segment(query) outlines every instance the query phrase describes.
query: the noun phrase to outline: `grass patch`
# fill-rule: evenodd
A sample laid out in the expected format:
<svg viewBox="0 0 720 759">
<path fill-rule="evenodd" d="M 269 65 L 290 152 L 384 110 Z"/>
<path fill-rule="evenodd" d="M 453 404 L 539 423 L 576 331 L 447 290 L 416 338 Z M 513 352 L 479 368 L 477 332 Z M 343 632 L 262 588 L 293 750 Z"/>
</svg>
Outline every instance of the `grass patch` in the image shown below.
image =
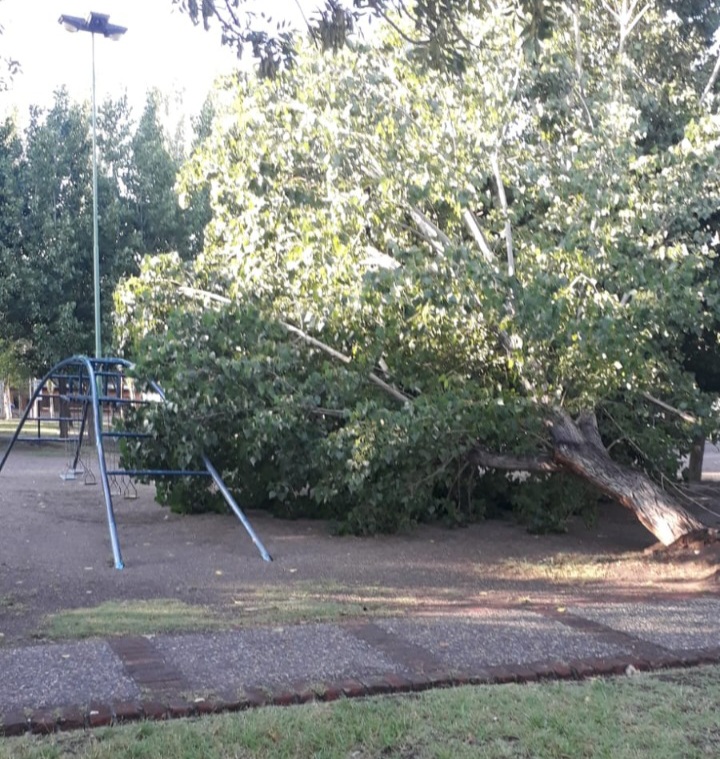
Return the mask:
<svg viewBox="0 0 720 759">
<path fill-rule="evenodd" d="M 286 624 L 294 624 L 306 622 L 333 622 L 359 618 L 370 614 L 379 615 L 379 609 L 356 603 L 334 600 L 302 599 L 293 594 L 274 603 L 267 599 L 259 598 L 257 602 L 250 600 L 236 602 L 238 617 L 231 616 L 233 626 L 244 626 Z"/>
<path fill-rule="evenodd" d="M 387 612 L 385 607 L 378 604 L 370 606 L 357 601 L 319 597 L 309 591 L 272 587 L 259 589 L 235 599 L 223 608 L 214 608 L 198 605 L 190 605 L 174 599 L 139 600 L 103 603 L 95 607 L 66 610 L 47 616 L 40 632 L 42 637 L 60 639 L 152 634 L 177 631 L 218 630 L 240 627 L 295 624 L 306 622 L 333 622 Z"/>
<path fill-rule="evenodd" d="M 216 629 L 223 625 L 223 621 L 207 607 L 187 604 L 173 599 L 156 599 L 144 601 L 106 602 L 94 607 L 68 610 L 47 616 L 42 631 L 43 635 L 53 638 L 73 638 L 102 637 L 131 634 L 139 635 L 174 631 Z"/>
<path fill-rule="evenodd" d="M 8 420 L 4 419 L 0 419 L 0 433 L 14 433 L 17 428 L 19 421 L 19 419 Z"/>
<path fill-rule="evenodd" d="M 232 608 L 229 613 L 235 626 L 245 626 L 310 622 L 331 622 L 387 614 L 397 610 L 381 598 L 372 598 L 367 594 L 359 595 L 348 591 L 347 586 L 331 583 L 311 583 L 307 582 L 284 586 L 260 586 L 234 595 L 231 600 Z"/>
<path fill-rule="evenodd" d="M 569 683 L 468 687 L 430 692 L 415 696 L 390 697 L 283 708 L 273 708 L 197 720 L 150 723 L 46 737 L 10 739 L 0 742 L 0 759 L 53 759 L 70 756 L 91 759 L 134 757 L 146 759 L 286 759 L 303 757 L 368 759 L 375 757 L 406 759 L 554 759 L 613 758 L 692 759 L 717 755 L 720 738 L 720 718 L 716 712 L 720 696 L 720 667 L 707 667 L 679 672 L 668 672 L 625 678 Z"/>
<path fill-rule="evenodd" d="M 20 419 L 16 418 L 11 420 L 0 419 L 0 436 L 9 437 L 13 435 L 17 429 Z M 59 437 L 59 423 L 57 420 L 47 421 L 41 422 L 41 437 Z M 23 437 L 30 436 L 37 437 L 38 424 L 36 420 L 27 420 L 23 426 L 21 434 Z"/>
<path fill-rule="evenodd" d="M 212 607 L 188 604 L 172 599 L 137 601 L 107 602 L 95 607 L 66 610 L 47 616 L 37 636 L 55 639 L 102 637 L 129 634 L 152 634 L 175 631 L 218 630 L 259 626 L 338 622 L 384 616 L 401 616 L 437 605 L 444 607 L 468 600 L 466 595 L 448 591 L 435 601 L 420 596 L 398 593 L 396 588 L 368 587 L 349 589 L 342 584 L 306 582 L 283 586 L 263 585 L 229 594 L 224 601 Z"/>
<path fill-rule="evenodd" d="M 535 560 L 518 559 L 505 561 L 502 565 L 511 575 L 516 575 L 528 579 L 559 581 L 592 582 L 605 579 L 612 576 L 614 569 L 625 562 L 638 560 L 637 554 L 602 555 L 574 554 L 568 553 Z"/>
</svg>

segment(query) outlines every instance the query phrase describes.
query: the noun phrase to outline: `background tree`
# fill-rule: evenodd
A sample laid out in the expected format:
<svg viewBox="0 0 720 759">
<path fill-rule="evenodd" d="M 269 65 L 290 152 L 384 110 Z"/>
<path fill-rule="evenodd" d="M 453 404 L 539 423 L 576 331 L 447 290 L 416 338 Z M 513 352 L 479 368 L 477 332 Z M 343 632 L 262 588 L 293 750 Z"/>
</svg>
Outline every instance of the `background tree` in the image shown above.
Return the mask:
<svg viewBox="0 0 720 759">
<path fill-rule="evenodd" d="M 12 280 L 17 275 L 15 257 L 21 241 L 21 221 L 25 212 L 25 201 L 22 195 L 21 178 L 23 154 L 21 141 L 17 131 L 14 119 L 7 117 L 0 127 L 0 271 L 4 272 L 4 276 L 0 277 L 0 302 L 7 301 L 9 291 L 13 290 Z M 0 323 L 0 417 L 9 418 L 11 410 L 10 385 L 24 379 L 22 368 L 22 354 L 25 347 L 24 341 L 18 338 L 4 318 Z"/>
<path fill-rule="evenodd" d="M 65 91 L 59 91 L 48 111 L 33 107 L 25 134 L 20 134 L 10 118 L 0 126 L 0 340 L 28 373 L 41 376 L 58 360 L 74 354 L 92 352 L 94 327 L 92 256 L 92 157 L 87 106 L 72 102 Z M 181 160 L 171 154 L 157 116 L 156 96 L 151 96 L 139 123 L 135 123 L 126 98 L 105 101 L 98 110 L 98 183 L 99 239 L 103 335 L 111 335 L 112 294 L 119 278 L 138 272 L 138 262 L 142 254 L 178 250 L 184 258 L 194 255 L 201 246 L 207 214 L 207 192 L 189 196 L 189 210 L 181 210 L 174 187 Z"/>
<path fill-rule="evenodd" d="M 169 251 L 184 248 L 182 214 L 174 188 L 175 178 L 180 166 L 180 160 L 171 154 L 168 148 L 168 140 L 159 120 L 159 93 L 151 92 L 147 97 L 144 109 L 132 139 L 131 164 L 127 184 L 127 188 L 135 215 L 134 226 L 140 236 L 139 249 L 146 251 Z"/>
<path fill-rule="evenodd" d="M 3 309 L 6 324 L 12 328 L 14 338 L 27 340 L 30 346 L 28 357 L 33 369 L 40 370 L 74 349 L 87 352 L 92 344 L 92 332 L 85 329 L 85 325 L 92 323 L 92 289 L 91 260 L 86 251 L 91 250 L 92 211 L 90 149 L 87 113 L 81 106 L 71 103 L 65 90 L 56 94 L 54 103 L 46 115 L 34 108 L 26 134 L 26 146 L 21 183 L 27 207 L 20 225 L 21 239 L 13 251 L 14 261 L 10 283 L 6 281 Z"/>
<path fill-rule="evenodd" d="M 192 257 L 196 256 L 203 251 L 205 244 L 205 230 L 212 217 L 209 182 L 205 181 L 203 177 L 198 177 L 198 181 L 194 183 L 185 183 L 183 191 L 179 193 L 179 201 L 182 208 L 186 239 L 186 252 Z M 210 137 L 216 112 L 212 97 L 208 95 L 199 113 L 191 122 L 193 138 L 191 144 L 191 153 L 199 150 L 204 142 Z M 187 167 L 187 156 L 184 156 L 183 168 Z"/>
</svg>

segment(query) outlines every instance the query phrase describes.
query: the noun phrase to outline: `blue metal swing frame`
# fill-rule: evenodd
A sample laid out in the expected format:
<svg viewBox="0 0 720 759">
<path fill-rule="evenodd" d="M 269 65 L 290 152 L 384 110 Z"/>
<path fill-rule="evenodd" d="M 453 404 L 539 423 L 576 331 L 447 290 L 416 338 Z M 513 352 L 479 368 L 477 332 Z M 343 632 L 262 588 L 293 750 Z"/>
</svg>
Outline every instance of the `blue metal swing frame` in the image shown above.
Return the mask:
<svg viewBox="0 0 720 759">
<path fill-rule="evenodd" d="M 0 473 L 16 441 L 25 439 L 20 434 L 37 399 L 41 397 L 48 382 L 60 380 L 69 385 L 70 391 L 60 397 L 67 402 L 82 402 L 83 410 L 72 467 L 74 471 L 78 463 L 89 412 L 91 408 L 100 477 L 106 508 L 106 513 L 115 568 L 119 570 L 124 568 L 114 513 L 111 489 L 108 478 L 113 476 L 148 477 L 210 476 L 229 507 L 240 521 L 255 545 L 264 561 L 271 562 L 272 558 L 215 468 L 206 456 L 202 456 L 204 469 L 192 470 L 141 470 L 107 469 L 105 457 L 104 438 L 140 438 L 150 436 L 143 433 L 116 431 L 103 431 L 103 404 L 114 405 L 137 405 L 153 402 L 145 400 L 123 399 L 122 394 L 122 381 L 125 376 L 125 371 L 133 368 L 133 363 L 121 358 L 91 358 L 80 355 L 60 361 L 45 375 L 36 388 L 0 461 Z M 164 403 L 165 395 L 161 387 L 153 381 L 147 381 L 147 385 Z M 53 417 L 44 420 L 37 416 L 38 430 L 42 421 L 62 422 L 62 417 Z M 115 383 L 116 396 L 109 395 L 110 384 Z M 77 393 L 73 391 L 77 382 Z M 38 438 L 28 438 L 34 442 Z"/>
</svg>

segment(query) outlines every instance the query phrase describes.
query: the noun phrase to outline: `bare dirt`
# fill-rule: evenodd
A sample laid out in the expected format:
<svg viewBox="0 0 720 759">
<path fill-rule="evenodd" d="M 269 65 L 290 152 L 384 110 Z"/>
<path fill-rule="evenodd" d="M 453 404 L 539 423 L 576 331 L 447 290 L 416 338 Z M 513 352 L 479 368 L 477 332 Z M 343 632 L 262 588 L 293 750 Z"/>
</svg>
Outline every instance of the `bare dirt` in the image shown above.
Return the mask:
<svg viewBox="0 0 720 759">
<path fill-rule="evenodd" d="M 42 640 L 47 616 L 63 610 L 95 606 L 105 601 L 172 599 L 203 606 L 238 622 L 252 623 L 254 610 L 269 602 L 277 607 L 302 599 L 312 609 L 313 604 L 352 602 L 360 609 L 373 605 L 396 614 L 430 611 L 451 613 L 476 606 L 552 603 L 567 605 L 579 600 L 616 600 L 718 592 L 716 550 L 693 544 L 680 551 L 650 551 L 655 539 L 622 508 L 609 504 L 601 508 L 596 525 L 573 522 L 566 534 L 533 536 L 512 521 L 489 521 L 458 530 L 425 525 L 403 535 L 362 538 L 333 536 L 325 522 L 278 520 L 259 512 L 248 516 L 275 561 L 266 564 L 235 517 L 231 515 L 178 516 L 155 504 L 153 487 L 138 485 L 138 500 L 114 499 L 125 570 L 114 570 L 101 487 L 59 478 L 66 466 L 65 453 L 49 447 L 15 448 L 0 475 L 0 646 Z M 716 492 L 703 485 L 702 502 L 720 511 Z"/>
</svg>

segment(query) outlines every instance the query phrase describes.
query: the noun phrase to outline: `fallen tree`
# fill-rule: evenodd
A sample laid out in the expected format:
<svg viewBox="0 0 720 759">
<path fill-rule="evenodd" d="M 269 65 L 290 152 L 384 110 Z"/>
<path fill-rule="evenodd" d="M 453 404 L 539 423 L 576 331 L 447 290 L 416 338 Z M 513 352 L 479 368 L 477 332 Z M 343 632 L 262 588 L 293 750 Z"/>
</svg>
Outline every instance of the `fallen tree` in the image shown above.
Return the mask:
<svg viewBox="0 0 720 759">
<path fill-rule="evenodd" d="M 590 412 L 582 412 L 574 422 L 565 414 L 558 415 L 552 430 L 555 460 L 575 474 L 588 480 L 601 492 L 633 511 L 641 523 L 666 546 L 687 533 L 702 529 L 705 525 L 689 513 L 664 490 L 644 474 L 621 466 L 611 459 L 600 437 L 595 416 Z"/>
<path fill-rule="evenodd" d="M 561 527 L 567 517 L 600 492 L 628 507 L 663 544 L 702 527 L 660 484 L 678 478 L 678 462 L 699 434 L 716 429 L 711 396 L 699 390 L 683 354 L 687 333 L 714 328 L 718 301 L 716 209 L 720 198 L 720 121 L 702 112 L 703 73 L 680 29 L 648 7 L 630 30 L 619 31 L 604 6 L 591 4 L 560 21 L 537 59 L 528 59 L 515 21 L 499 12 L 467 22 L 476 58 L 460 80 L 419 63 L 392 29 L 366 47 L 323 58 L 305 50 L 293 70 L 268 83 L 238 78 L 235 95 L 184 175 L 188 190 L 208 183 L 214 211 L 203 256 L 187 264 L 174 255 L 144 260 L 140 276 L 125 283 L 116 296 L 118 337 L 143 370 L 162 381 L 177 402 L 139 421 L 157 434 L 144 462 L 185 467 L 205 449 L 249 506 L 336 518 L 347 529 L 368 533 L 437 517 L 458 522 L 478 518 L 503 501 L 536 528 Z M 184 485 L 162 486 L 161 496 L 180 509 L 204 508 L 208 493 Z M 653 107 L 666 109 L 656 122 L 639 81 L 660 80 Z M 636 35 L 638 45 L 618 53 L 616 36 Z M 678 66 L 659 66 L 659 52 L 673 51 Z M 531 473 L 525 480 L 496 476 L 506 470 Z"/>
<path fill-rule="evenodd" d="M 567 470 L 591 483 L 601 493 L 631 510 L 642 524 L 664 545 L 669 545 L 684 535 L 706 528 L 704 524 L 686 510 L 678 500 L 643 473 L 621 465 L 612 460 L 599 435 L 596 417 L 592 412 L 582 412 L 575 421 L 560 410 L 555 410 L 551 436 L 554 444 L 552 457 L 518 457 L 499 455 L 477 450 L 471 454 L 472 460 L 479 466 L 515 471 L 536 471 L 556 473 L 563 470 Z"/>
<path fill-rule="evenodd" d="M 575 420 L 561 408 L 554 408 L 546 421 L 552 443 L 552 456 L 521 457 L 487 452 L 477 446 L 469 451 L 468 458 L 475 466 L 517 472 L 530 472 L 556 473 L 566 470 L 587 481 L 601 493 L 632 511 L 640 522 L 664 545 L 670 545 L 685 535 L 706 529 L 706 525 L 686 510 L 679 501 L 645 474 L 614 462 L 600 437 L 596 415 L 590 411 L 581 411 Z M 282 324 L 288 331 L 344 363 L 349 363 L 350 359 L 291 325 Z M 403 403 L 411 401 L 371 372 L 367 378 L 395 399 Z M 698 423 L 696 419 L 646 394 L 649 400 L 680 416 L 686 422 Z"/>
</svg>

